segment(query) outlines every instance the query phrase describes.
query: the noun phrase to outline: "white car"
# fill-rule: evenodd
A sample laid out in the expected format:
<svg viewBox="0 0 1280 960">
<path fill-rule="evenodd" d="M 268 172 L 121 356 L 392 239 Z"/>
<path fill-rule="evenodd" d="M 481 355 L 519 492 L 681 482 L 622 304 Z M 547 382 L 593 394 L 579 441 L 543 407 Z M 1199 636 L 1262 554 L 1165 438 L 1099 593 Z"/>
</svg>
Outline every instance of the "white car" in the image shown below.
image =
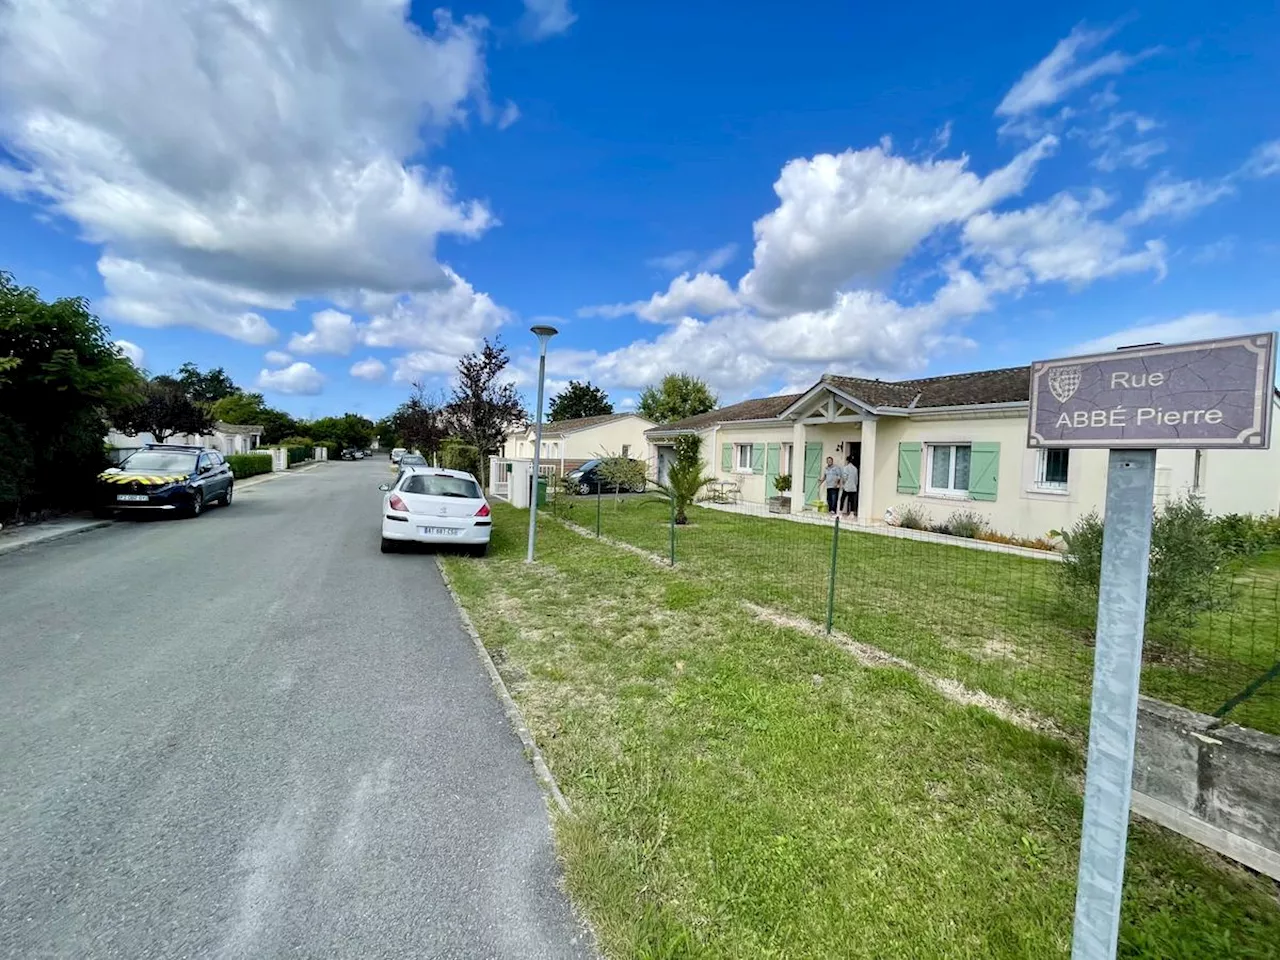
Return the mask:
<svg viewBox="0 0 1280 960">
<path fill-rule="evenodd" d="M 390 461 L 394 464 L 398 464 L 402 456 L 408 453 L 408 449 L 396 447 L 398 448 L 393 448 L 390 454 Z"/>
<path fill-rule="evenodd" d="M 392 552 L 398 544 L 406 542 L 456 546 L 482 557 L 487 551 L 492 529 L 491 509 L 477 480 L 470 473 L 420 466 L 410 466 L 392 483 L 379 486 L 384 492 L 381 549 L 383 553 Z"/>
</svg>

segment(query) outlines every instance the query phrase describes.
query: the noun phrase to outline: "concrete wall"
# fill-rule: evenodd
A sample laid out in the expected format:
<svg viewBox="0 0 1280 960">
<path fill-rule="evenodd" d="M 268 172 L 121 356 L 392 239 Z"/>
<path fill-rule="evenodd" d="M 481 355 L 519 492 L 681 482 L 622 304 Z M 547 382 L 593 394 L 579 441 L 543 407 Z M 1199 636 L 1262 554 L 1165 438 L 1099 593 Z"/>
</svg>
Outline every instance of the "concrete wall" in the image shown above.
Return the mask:
<svg viewBox="0 0 1280 960">
<path fill-rule="evenodd" d="M 1280 879 L 1280 738 L 1230 724 L 1213 729 L 1213 718 L 1145 697 L 1141 699 L 1133 789 L 1134 811 L 1271 877 Z"/>
</svg>

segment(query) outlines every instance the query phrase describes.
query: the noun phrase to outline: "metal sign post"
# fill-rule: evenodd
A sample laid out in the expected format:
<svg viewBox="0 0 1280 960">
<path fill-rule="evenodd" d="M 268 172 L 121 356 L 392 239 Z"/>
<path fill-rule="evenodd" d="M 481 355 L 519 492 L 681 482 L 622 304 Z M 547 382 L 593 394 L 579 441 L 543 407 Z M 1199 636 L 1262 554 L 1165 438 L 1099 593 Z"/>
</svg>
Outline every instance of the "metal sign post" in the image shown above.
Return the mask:
<svg viewBox="0 0 1280 960">
<path fill-rule="evenodd" d="M 1115 957 L 1117 945 L 1131 795 L 1148 576 L 1156 461 L 1156 450 L 1112 451 L 1109 457 L 1084 810 L 1072 954 L 1074 960 Z"/>
<path fill-rule="evenodd" d="M 1158 447 L 1261 449 L 1269 447 L 1275 376 L 1274 335 L 1269 333 L 1179 345 L 1157 345 L 1105 354 L 1038 362 L 1032 365 L 1028 446 L 1052 448 L 1110 448 L 1083 821 L 1072 951 L 1073 960 L 1113 960 L 1117 950 L 1138 713 L 1157 452 Z"/>
</svg>

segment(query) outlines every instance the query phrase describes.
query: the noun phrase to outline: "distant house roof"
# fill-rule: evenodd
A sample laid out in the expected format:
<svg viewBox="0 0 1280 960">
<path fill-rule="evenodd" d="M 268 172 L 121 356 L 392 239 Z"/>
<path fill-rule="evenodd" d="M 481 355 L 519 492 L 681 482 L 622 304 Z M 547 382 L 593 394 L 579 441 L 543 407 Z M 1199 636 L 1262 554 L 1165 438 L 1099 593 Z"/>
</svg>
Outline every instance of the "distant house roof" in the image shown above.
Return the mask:
<svg viewBox="0 0 1280 960">
<path fill-rule="evenodd" d="M 960 406 L 1025 402 L 1029 400 L 1030 367 L 1016 367 L 899 381 L 887 381 L 826 374 L 806 393 L 752 399 L 646 430 L 648 436 L 700 431 L 719 424 L 747 421 L 778 419 L 798 402 L 826 384 L 874 410 L 888 408 L 919 410 Z"/>
<path fill-rule="evenodd" d="M 698 431 L 725 422 L 775 419 L 799 398 L 802 394 L 790 394 L 749 400 L 658 426 L 646 432 L 646 434 L 656 434 Z"/>
<path fill-rule="evenodd" d="M 602 415 L 570 419 L 545 423 L 543 427 L 543 436 L 561 436 L 607 423 L 631 417 L 646 419 L 634 413 L 621 413 L 619 414 Z"/>
<path fill-rule="evenodd" d="M 260 425 L 242 425 L 230 424 L 219 421 L 214 423 L 214 430 L 227 435 L 249 435 L 260 434 L 264 432 L 264 427 Z"/>
</svg>

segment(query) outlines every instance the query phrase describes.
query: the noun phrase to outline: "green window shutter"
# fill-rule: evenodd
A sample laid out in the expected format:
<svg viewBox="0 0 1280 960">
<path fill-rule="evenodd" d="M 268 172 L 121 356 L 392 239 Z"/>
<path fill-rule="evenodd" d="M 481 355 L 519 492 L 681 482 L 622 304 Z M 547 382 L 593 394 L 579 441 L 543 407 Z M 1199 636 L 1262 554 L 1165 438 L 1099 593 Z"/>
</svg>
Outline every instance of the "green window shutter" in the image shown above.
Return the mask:
<svg viewBox="0 0 1280 960">
<path fill-rule="evenodd" d="M 726 443 L 722 445 L 722 470 L 727 472 L 732 470 L 733 466 L 733 448 L 732 444 Z"/>
<path fill-rule="evenodd" d="M 920 489 L 920 473 L 922 450 L 922 444 L 918 442 L 899 442 L 898 453 L 897 492 L 908 494 L 918 494 Z"/>
<path fill-rule="evenodd" d="M 765 459 L 765 445 L 757 444 L 752 445 L 752 473 L 758 475 L 764 473 Z"/>
<path fill-rule="evenodd" d="M 779 473 L 781 445 L 776 443 L 766 445 L 765 472 L 765 491 L 767 496 L 772 496 L 776 493 L 774 482 Z"/>
<path fill-rule="evenodd" d="M 811 501 L 818 496 L 818 491 L 822 470 L 823 446 L 821 442 L 806 442 L 804 453 L 804 494 L 806 503 Z"/>
<path fill-rule="evenodd" d="M 984 501 L 995 501 L 997 497 L 1000 443 L 996 442 L 973 442 L 971 446 L 971 455 L 969 493 L 972 499 Z"/>
</svg>

